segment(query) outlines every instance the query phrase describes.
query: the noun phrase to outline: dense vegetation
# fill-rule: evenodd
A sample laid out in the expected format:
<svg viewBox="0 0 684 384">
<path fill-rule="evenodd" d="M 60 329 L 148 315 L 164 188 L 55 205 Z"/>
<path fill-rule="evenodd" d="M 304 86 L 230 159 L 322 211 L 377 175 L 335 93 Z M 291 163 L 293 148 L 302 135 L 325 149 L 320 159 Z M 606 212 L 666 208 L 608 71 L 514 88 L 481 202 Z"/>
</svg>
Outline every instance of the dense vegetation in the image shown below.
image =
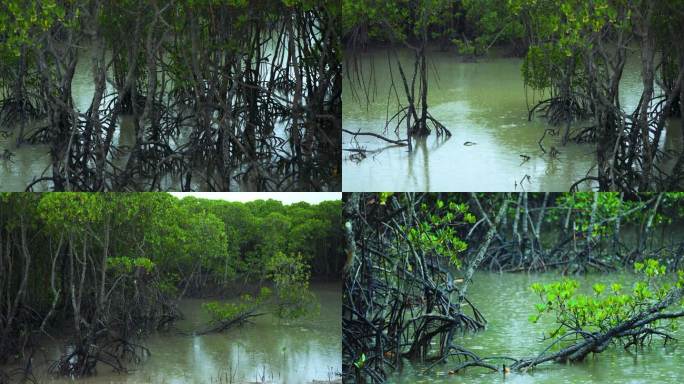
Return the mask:
<svg viewBox="0 0 684 384">
<path fill-rule="evenodd" d="M 41 181 L 53 190 L 82 191 L 192 189 L 193 180 L 205 190 L 319 190 L 339 188 L 341 90 L 339 36 L 339 7 L 307 0 L 205 0 L 201 1 L 15 0 L 0 3 L 0 125 L 12 131 L 18 146 L 28 143 L 46 143 L 50 146 L 51 167 L 26 189 Z M 85 66 L 94 86 L 88 107 L 76 107 L 72 90 L 75 73 Z M 118 142 L 123 125 L 134 131 L 131 145 Z M 10 162 L 12 153 L 7 147 L 2 158 Z"/>
<path fill-rule="evenodd" d="M 539 134 L 561 135 L 563 145 L 569 141 L 597 143 L 598 175 L 584 179 L 597 181 L 601 190 L 631 192 L 674 189 L 681 183 L 684 170 L 684 153 L 666 153 L 660 144 L 670 117 L 680 116 L 684 102 L 684 48 L 680 37 L 684 24 L 684 2 L 677 0 L 580 1 L 576 0 L 467 0 L 457 1 L 435 0 L 406 0 L 394 2 L 344 1 L 343 5 L 344 37 L 346 47 L 349 84 L 359 89 L 357 97 L 372 97 L 372 76 L 355 63 L 355 55 L 369 45 L 389 45 L 389 58 L 398 69 L 390 97 L 400 104 L 399 111 L 389 113 L 388 124 L 407 139 L 392 142 L 411 146 L 411 135 L 428 135 L 434 128 L 437 134 L 450 134 L 428 111 L 428 60 L 430 47 L 455 47 L 466 60 L 483 54 L 493 46 L 500 46 L 512 54 L 525 56 L 521 69 L 525 85 L 542 99 L 529 105 L 529 118 L 539 111 L 549 122 L 552 128 Z M 640 102 L 632 109 L 620 104 L 620 85 L 628 60 L 635 62 L 641 76 Z M 415 54 L 414 64 L 408 68 L 398 60 L 397 48 L 406 48 Z M 663 168 L 662 159 L 674 156 L 671 167 Z M 573 121 L 582 121 L 582 128 L 571 131 Z"/>
<path fill-rule="evenodd" d="M 91 374 L 98 363 L 125 372 L 128 362 L 140 362 L 148 353 L 140 339 L 153 330 L 165 329 L 180 315 L 175 300 L 188 295 L 245 295 L 235 304 L 207 303 L 205 307 L 215 321 L 199 332 L 219 331 L 244 322 L 258 309 L 263 313 L 266 304 L 279 317 L 295 318 L 317 310 L 307 287 L 311 278 L 337 278 L 342 266 L 340 201 L 331 201 L 313 205 L 299 203 L 286 206 L 275 200 L 240 203 L 192 198 L 179 199 L 167 194 L 129 193 L 121 194 L 70 193 L 2 193 L 0 200 L 0 364 L 24 362 L 25 369 L 0 373 L 0 382 L 7 380 L 9 375 L 17 379 L 31 374 L 31 357 L 38 351 L 37 338 L 43 334 L 64 337 L 73 348 L 51 366 L 52 374 L 76 377 Z"/>
<path fill-rule="evenodd" d="M 590 353 L 599 353 L 616 344 L 627 348 L 641 346 L 658 339 L 671 340 L 670 330 L 677 325 L 674 319 L 684 316 L 682 308 L 684 293 L 684 238 L 676 236 L 684 218 L 681 193 L 643 194 L 628 198 L 619 193 L 596 193 L 568 194 L 470 194 L 412 193 L 348 194 L 344 207 L 346 247 L 350 260 L 347 265 L 343 295 L 343 366 L 345 379 L 350 382 L 383 382 L 392 371 L 401 368 L 403 359 L 427 361 L 435 366 L 445 363 L 453 373 L 472 365 L 500 371 L 502 362 L 514 370 L 525 370 L 549 361 L 580 362 Z M 569 278 L 550 284 L 533 284 L 531 288 L 540 298 L 539 303 L 530 303 L 530 321 L 537 322 L 542 315 L 555 317 L 555 328 L 539 330 L 550 339 L 548 348 L 533 357 L 479 356 L 459 345 L 459 334 L 484 330 L 486 319 L 468 298 L 468 291 L 477 288 L 472 278 L 476 270 L 511 272 L 552 270 L 564 275 L 619 270 L 635 271 L 635 283 L 632 287 L 610 282 L 594 284 L 591 295 L 580 291 L 578 282 Z"/>
</svg>

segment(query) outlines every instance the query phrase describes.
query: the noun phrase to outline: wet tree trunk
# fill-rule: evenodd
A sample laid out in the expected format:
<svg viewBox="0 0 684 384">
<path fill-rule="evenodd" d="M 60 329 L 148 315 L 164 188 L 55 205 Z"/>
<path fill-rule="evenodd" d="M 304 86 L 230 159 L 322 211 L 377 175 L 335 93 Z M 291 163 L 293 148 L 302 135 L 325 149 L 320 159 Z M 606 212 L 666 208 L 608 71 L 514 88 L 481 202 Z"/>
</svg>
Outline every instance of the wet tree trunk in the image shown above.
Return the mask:
<svg viewBox="0 0 684 384">
<path fill-rule="evenodd" d="M 653 205 L 649 210 L 648 215 L 645 220 L 642 224 L 642 227 L 639 233 L 639 242 L 637 250 L 640 253 L 644 252 L 651 238 L 653 226 L 653 222 L 658 211 L 663 197 L 663 193 L 659 193 Z"/>
<path fill-rule="evenodd" d="M 515 210 L 512 229 L 513 235 L 516 240 L 518 267 L 522 267 L 523 257 L 523 250 L 524 246 L 523 242 L 523 238 L 520 233 L 519 229 L 521 213 L 523 196 L 524 192 L 518 194 L 518 197 Z"/>
<path fill-rule="evenodd" d="M 619 86 L 626 60 L 626 32 L 620 28 L 615 34 L 615 43 L 609 44 L 603 35 L 595 35 L 594 38 L 597 42 L 587 56 L 585 70 L 588 76 L 589 94 L 598 131 L 597 156 L 599 189 L 605 191 L 611 191 L 624 188 L 620 185 L 624 180 L 618 180 L 618 176 L 629 160 L 623 150 L 623 143 L 627 141 L 625 137 L 625 127 L 621 117 L 615 112 L 621 110 L 618 95 Z M 625 18 L 625 10 L 620 9 L 619 18 Z M 603 69 L 600 65 L 605 65 L 606 77 L 601 75 Z"/>
<path fill-rule="evenodd" d="M 50 274 L 50 286 L 52 297 L 52 301 L 50 309 L 43 319 L 40 328 L 41 332 L 45 332 L 46 326 L 54 315 L 58 304 L 61 298 L 61 294 L 63 290 L 63 286 L 61 283 L 58 287 L 56 280 L 57 272 L 57 262 L 61 261 L 63 267 L 64 262 L 63 259 L 64 251 L 64 235 L 60 234 L 58 243 L 55 251 L 50 253 L 52 256 Z M 60 273 L 63 279 L 65 273 Z"/>
<path fill-rule="evenodd" d="M 530 257 L 531 249 L 531 245 L 529 233 L 530 218 L 528 202 L 528 192 L 522 192 L 522 210 L 521 215 L 523 244 L 521 245 L 522 251 L 522 255 L 521 255 L 523 263 L 527 264 Z"/>
<path fill-rule="evenodd" d="M 103 101 L 104 95 L 106 88 L 106 74 L 105 51 L 104 42 L 99 34 L 95 46 L 95 56 L 92 69 L 94 78 L 95 90 L 88 113 L 89 117 L 84 134 L 84 142 L 81 163 L 81 169 L 84 171 L 89 169 L 89 162 L 94 161 L 96 165 L 95 173 L 97 178 L 87 183 L 94 185 L 94 189 L 100 191 L 104 190 L 105 186 L 104 181 L 104 162 L 97 159 L 98 151 L 95 154 L 95 158 L 91 158 L 94 149 L 92 144 L 93 140 L 99 145 L 102 138 L 102 129 L 100 108 Z"/>
<path fill-rule="evenodd" d="M 26 123 L 28 102 L 27 97 L 25 94 L 26 61 L 27 49 L 23 46 L 20 49 L 19 63 L 16 81 L 14 87 L 14 96 L 18 105 L 19 111 L 20 132 L 17 136 L 16 141 L 17 148 L 19 148 L 23 142 L 24 138 L 24 131 Z"/>
<path fill-rule="evenodd" d="M 223 104 L 225 108 L 220 124 L 219 137 L 220 157 L 221 161 L 220 165 L 222 187 L 222 191 L 230 191 L 230 184 L 232 177 L 232 163 L 231 158 L 232 154 L 231 147 L 231 140 L 234 136 L 233 112 L 235 95 L 237 86 L 231 81 L 225 80 L 225 88 L 220 95 L 226 95 Z M 228 75 L 230 78 L 231 69 L 235 64 L 235 58 L 227 54 L 225 59 L 227 63 L 226 67 L 228 71 Z"/>
<path fill-rule="evenodd" d="M 464 304 L 467 294 L 467 290 L 469 285 L 476 270 L 477 270 L 487 254 L 491 242 L 497 232 L 498 226 L 502 221 L 507 212 L 509 201 L 509 196 L 505 195 L 494 222 L 490 224 L 490 227 L 480 245 L 476 254 L 472 259 L 468 261 L 467 267 L 464 276 L 464 280 L 459 290 L 459 302 Z"/>
<path fill-rule="evenodd" d="M 13 354 L 23 354 L 18 345 L 23 344 L 18 338 L 29 336 L 26 334 L 20 335 L 16 329 L 16 324 L 19 319 L 26 293 L 32 256 L 28 248 L 26 232 L 27 228 L 22 214 L 20 218 L 19 229 L 20 233 L 19 244 L 21 259 L 21 264 L 13 265 L 11 252 L 13 252 L 15 243 L 8 230 L 3 238 L 3 229 L 0 229 L 0 273 L 0 290 L 2 303 L 0 307 L 6 310 L 0 314 L 0 362 L 4 362 Z M 0 212 L 0 220 L 2 220 L 2 212 Z M 16 286 L 16 294 L 12 293 Z"/>
<path fill-rule="evenodd" d="M 421 44 L 419 48 L 420 68 L 420 84 L 421 106 L 421 114 L 417 126 L 417 130 L 416 134 L 419 136 L 424 136 L 429 135 L 430 131 L 427 125 L 428 117 L 428 100 L 427 102 L 428 90 L 427 63 L 426 50 L 428 41 L 427 40 L 427 23 L 428 13 L 427 9 L 423 9 L 423 23 L 424 27 L 422 29 Z"/>
<path fill-rule="evenodd" d="M 649 109 L 654 95 L 655 63 L 655 37 L 650 25 L 653 12 L 653 2 L 647 1 L 648 6 L 646 10 L 635 13 L 637 22 L 635 27 L 637 35 L 640 37 L 640 46 L 642 70 L 642 84 L 643 88 L 641 102 L 637 120 L 641 135 L 641 140 L 643 148 L 643 164 L 641 186 L 641 190 L 649 190 L 651 185 L 651 177 L 653 170 L 653 162 L 658 145 L 657 141 L 652 143 L 650 138 Z"/>
</svg>

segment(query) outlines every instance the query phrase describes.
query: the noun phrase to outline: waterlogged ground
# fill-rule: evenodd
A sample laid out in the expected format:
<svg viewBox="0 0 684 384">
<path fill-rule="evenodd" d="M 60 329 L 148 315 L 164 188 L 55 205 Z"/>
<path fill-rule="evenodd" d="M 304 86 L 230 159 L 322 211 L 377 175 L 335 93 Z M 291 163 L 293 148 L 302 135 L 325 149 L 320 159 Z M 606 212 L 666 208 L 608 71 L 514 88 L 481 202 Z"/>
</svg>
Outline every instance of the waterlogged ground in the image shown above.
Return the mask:
<svg viewBox="0 0 684 384">
<path fill-rule="evenodd" d="M 525 89 L 520 70 L 523 60 L 515 58 L 487 58 L 465 63 L 453 54 L 434 51 L 429 56 L 430 69 L 428 106 L 430 113 L 450 130 L 454 136 L 447 140 L 439 139 L 434 135 L 417 142 L 413 152 L 408 152 L 406 147 L 387 147 L 385 142 L 368 136 L 354 138 L 345 132 L 343 139 L 343 148 L 361 148 L 372 151 L 363 161 L 352 161 L 346 151 L 343 165 L 343 187 L 345 191 L 373 191 L 382 190 L 405 191 L 568 191 L 574 182 L 588 175 L 595 175 L 596 149 L 594 144 L 560 146 L 560 137 L 547 136 L 542 143 L 547 151 L 554 145 L 560 153 L 555 159 L 542 152 L 537 143 L 548 126 L 543 118 L 528 119 L 528 105 L 548 97 Z M 355 80 L 355 68 L 363 68 L 368 94 L 360 84 L 345 82 L 343 90 L 343 125 L 346 130 L 370 132 L 397 139 L 393 125 L 385 129 L 387 117 L 396 113 L 396 96 L 391 86 L 393 74 L 400 98 L 402 87 L 396 65 L 389 71 L 386 51 L 372 51 L 360 56 L 358 61 L 345 67 L 346 78 Z M 626 107 L 635 106 L 639 100 L 641 79 L 637 66 L 628 64 L 621 87 L 621 100 Z M 681 148 L 681 129 L 664 133 L 662 145 L 666 148 Z M 405 71 L 413 68 L 412 56 L 405 52 L 400 52 Z M 582 122 L 572 128 L 588 126 L 589 122 Z M 589 189 L 594 185 L 586 183 L 579 189 Z M 404 126 L 400 137 L 407 137 Z M 467 141 L 476 145 L 464 145 Z"/>
<path fill-rule="evenodd" d="M 337 373 L 341 371 L 341 292 L 339 283 L 312 284 L 313 290 L 319 299 L 321 307 L 319 316 L 302 320 L 284 321 L 268 315 L 257 318 L 250 324 L 221 333 L 201 336 L 182 336 L 174 332 L 159 333 L 148 338 L 145 343 L 153 355 L 143 364 L 132 368 L 136 369 L 128 374 L 115 374 L 105 367 L 98 367 L 98 375 L 75 381 L 80 384 L 126 383 L 220 383 L 224 384 L 263 383 L 290 383 L 335 382 L 338 378 Z M 201 307 L 203 300 L 188 299 L 181 302 L 180 308 L 186 318 L 176 324 L 182 330 L 202 329 L 206 324 L 208 317 Z M 63 344 L 55 343 L 45 349 L 45 354 L 54 359 L 63 351 Z M 70 380 L 51 378 L 39 375 L 40 383 L 74 383 Z M 45 372 L 44 363 L 40 361 L 34 372 Z"/>
<path fill-rule="evenodd" d="M 684 348 L 676 343 L 663 346 L 662 342 L 655 343 L 638 351 L 626 351 L 620 347 L 613 347 L 602 353 L 589 358 L 582 364 L 569 365 L 549 363 L 523 374 L 511 373 L 504 378 L 501 373 L 496 373 L 480 368 L 471 368 L 459 374 L 448 375 L 450 364 L 438 366 L 430 373 L 425 373 L 423 365 L 406 363 L 404 370 L 391 378 L 389 382 L 394 384 L 405 383 L 542 383 L 556 384 L 571 383 L 684 383 Z M 488 321 L 487 330 L 457 338 L 462 345 L 483 357 L 490 356 L 531 357 L 540 353 L 549 344 L 541 340 L 543 331 L 551 329 L 551 318 L 542 318 L 538 324 L 529 323 L 528 317 L 535 311 L 534 306 L 538 298 L 528 287 L 534 282 L 549 282 L 561 278 L 555 273 L 526 275 L 516 274 L 477 273 L 469 291 L 471 299 Z M 632 276 L 625 274 L 606 274 L 578 278 L 582 287 L 589 289 L 594 282 L 622 282 L 625 287 L 631 286 Z M 680 329 L 673 334 L 680 339 L 684 339 L 684 332 Z"/>
</svg>

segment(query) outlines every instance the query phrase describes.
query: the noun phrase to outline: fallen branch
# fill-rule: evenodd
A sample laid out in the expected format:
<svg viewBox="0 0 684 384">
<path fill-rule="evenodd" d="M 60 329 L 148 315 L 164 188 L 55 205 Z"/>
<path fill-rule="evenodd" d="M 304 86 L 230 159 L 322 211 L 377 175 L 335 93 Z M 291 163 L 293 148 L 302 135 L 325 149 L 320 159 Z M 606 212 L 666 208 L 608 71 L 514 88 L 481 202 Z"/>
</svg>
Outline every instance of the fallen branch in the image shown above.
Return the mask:
<svg viewBox="0 0 684 384">
<path fill-rule="evenodd" d="M 256 313 L 253 311 L 246 313 L 242 313 L 235 317 L 226 320 L 216 321 L 209 328 L 193 333 L 196 335 L 204 335 L 212 333 L 217 333 L 225 331 L 235 326 L 240 326 L 247 322 L 250 322 L 250 319 L 264 315 L 266 313 Z"/>
<path fill-rule="evenodd" d="M 406 146 L 408 145 L 408 141 L 404 139 L 398 140 L 394 140 L 390 139 L 378 134 L 367 132 L 355 132 L 357 133 L 344 129 L 342 129 L 343 132 L 356 136 L 372 136 L 393 144 L 402 146 Z"/>
</svg>

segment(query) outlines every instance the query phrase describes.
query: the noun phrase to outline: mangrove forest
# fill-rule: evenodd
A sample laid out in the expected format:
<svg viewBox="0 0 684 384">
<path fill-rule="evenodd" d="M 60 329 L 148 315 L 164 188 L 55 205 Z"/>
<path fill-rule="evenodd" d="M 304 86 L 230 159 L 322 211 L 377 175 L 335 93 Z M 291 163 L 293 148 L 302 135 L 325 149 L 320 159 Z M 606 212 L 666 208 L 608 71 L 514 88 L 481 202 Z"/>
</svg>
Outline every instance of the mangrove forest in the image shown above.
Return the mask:
<svg viewBox="0 0 684 384">
<path fill-rule="evenodd" d="M 0 191 L 318 191 L 341 190 L 341 91 L 340 10 L 333 4 L 303 0 L 197 0 L 193 1 L 103 0 L 13 0 L 0 3 Z"/>
<path fill-rule="evenodd" d="M 313 204 L 302 202 L 286 205 L 276 200 L 254 200 L 246 203 L 188 197 L 181 199 L 166 193 L 66 193 L 0 193 L 0 383 L 88 383 L 139 382 L 154 383 L 184 382 L 234 384 L 245 383 L 319 383 L 340 382 L 341 288 L 340 276 L 343 265 L 341 200 Z"/>
<path fill-rule="evenodd" d="M 344 191 L 540 191 L 557 192 L 597 190 L 630 193 L 677 190 L 682 186 L 684 174 L 684 120 L 680 117 L 684 104 L 684 3 L 680 0 L 458 0 L 405 0 L 389 2 L 342 0 L 345 85 L 343 90 Z M 469 164 L 459 168 L 458 177 L 444 177 L 453 164 Z"/>
<path fill-rule="evenodd" d="M 348 255 L 343 292 L 343 378 L 346 383 L 409 383 L 496 382 L 549 383 L 682 382 L 684 354 L 676 341 L 684 336 L 680 327 L 684 313 L 684 251 L 682 193 L 644 193 L 630 196 L 616 192 L 539 193 L 345 193 L 344 216 L 345 251 Z"/>
</svg>

